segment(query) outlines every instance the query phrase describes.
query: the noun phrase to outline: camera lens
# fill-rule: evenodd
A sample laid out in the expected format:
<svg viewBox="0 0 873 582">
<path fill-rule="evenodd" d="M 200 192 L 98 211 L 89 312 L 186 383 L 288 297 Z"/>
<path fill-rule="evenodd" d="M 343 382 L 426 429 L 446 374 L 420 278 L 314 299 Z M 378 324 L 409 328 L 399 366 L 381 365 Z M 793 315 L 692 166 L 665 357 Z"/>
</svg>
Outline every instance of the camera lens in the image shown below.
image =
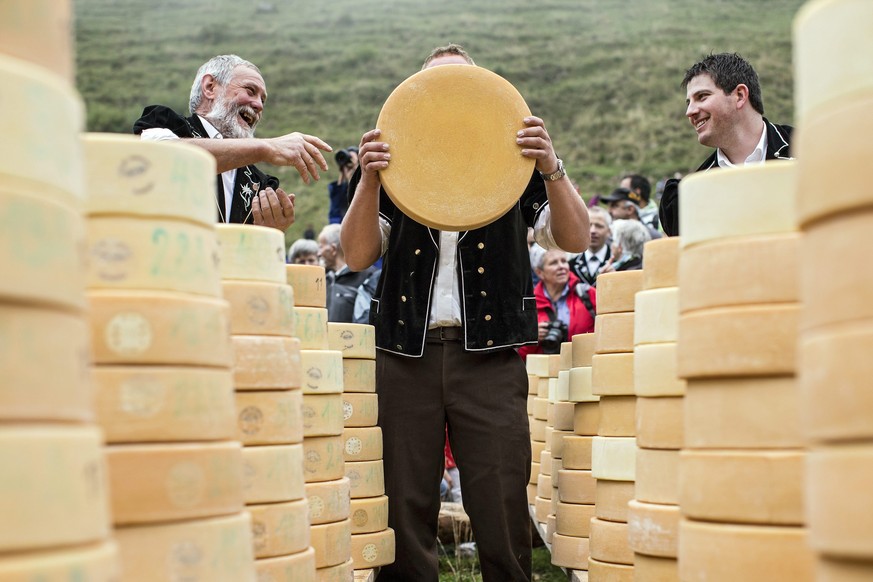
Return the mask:
<svg viewBox="0 0 873 582">
<path fill-rule="evenodd" d="M 335 155 L 335 159 L 337 163 L 340 167 L 347 165 L 351 160 L 351 156 L 347 149 L 343 149 L 338 151 L 337 151 Z"/>
</svg>

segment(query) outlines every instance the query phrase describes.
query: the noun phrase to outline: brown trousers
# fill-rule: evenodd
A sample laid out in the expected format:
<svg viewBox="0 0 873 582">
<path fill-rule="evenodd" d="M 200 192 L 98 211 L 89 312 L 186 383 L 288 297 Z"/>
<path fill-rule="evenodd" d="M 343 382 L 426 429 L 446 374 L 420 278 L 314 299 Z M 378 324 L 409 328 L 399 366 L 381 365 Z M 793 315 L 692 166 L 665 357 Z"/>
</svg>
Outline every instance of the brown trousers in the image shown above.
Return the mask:
<svg viewBox="0 0 873 582">
<path fill-rule="evenodd" d="M 383 432 L 386 493 L 389 498 L 389 524 L 396 532 L 396 562 L 381 569 L 378 581 L 431 582 L 438 581 L 437 529 L 440 504 L 439 491 L 444 462 L 445 427 L 460 474 L 464 508 L 470 517 L 484 582 L 530 581 L 531 577 L 531 545 L 530 522 L 526 492 L 531 465 L 530 433 L 526 407 L 528 387 L 524 363 L 512 348 L 490 353 L 465 352 L 460 341 L 435 338 L 429 333 L 423 357 L 411 358 L 380 351 L 377 356 L 377 390 L 379 398 L 379 424 Z"/>
</svg>

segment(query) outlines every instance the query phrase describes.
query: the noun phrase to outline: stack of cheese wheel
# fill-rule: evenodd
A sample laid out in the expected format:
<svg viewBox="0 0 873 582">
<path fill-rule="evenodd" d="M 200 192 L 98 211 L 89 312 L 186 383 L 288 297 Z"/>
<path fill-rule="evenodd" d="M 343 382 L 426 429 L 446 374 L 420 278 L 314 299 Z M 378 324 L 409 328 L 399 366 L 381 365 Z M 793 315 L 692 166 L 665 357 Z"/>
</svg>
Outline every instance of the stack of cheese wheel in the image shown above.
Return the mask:
<svg viewBox="0 0 873 582">
<path fill-rule="evenodd" d="M 548 436 L 551 431 L 548 427 L 548 413 L 549 393 L 556 391 L 560 362 L 560 354 L 528 354 L 526 361 L 526 367 L 529 375 L 538 376 L 537 396 L 533 408 L 533 416 L 529 418 L 531 439 L 532 461 L 530 482 L 536 484 L 536 495 L 534 501 L 534 515 L 537 522 L 545 529 L 549 515 L 555 513 L 552 503 L 551 456 L 548 446 Z"/>
<path fill-rule="evenodd" d="M 873 156 L 873 144 L 867 139 L 859 139 L 872 124 L 868 109 L 873 103 L 873 64 L 869 58 L 873 42 L 869 33 L 873 24 L 873 4 L 863 0 L 810 1 L 795 20 L 796 110 L 798 117 L 798 138 L 794 143 L 798 160 L 797 209 L 802 230 L 800 280 L 801 305 L 798 368 L 801 397 L 801 422 L 810 451 L 807 463 L 806 513 L 810 532 L 810 543 L 817 555 L 817 579 L 822 582 L 856 582 L 873 580 L 873 479 L 873 391 L 871 385 L 873 338 L 873 274 L 861 248 L 873 225 L 873 193 L 865 176 L 864 164 Z M 821 271 L 821 260 L 832 266 Z"/>
<path fill-rule="evenodd" d="M 532 459 L 531 469 L 527 491 L 527 497 L 528 503 L 533 509 L 535 506 L 535 501 L 537 494 L 537 484 L 539 473 L 539 466 L 540 454 L 545 447 L 545 443 L 535 442 L 531 439 Z M 538 411 L 537 406 L 542 407 L 542 403 L 538 404 L 538 390 L 540 377 L 530 371 L 532 367 L 528 358 L 526 365 L 528 380 L 528 387 L 527 410 L 529 421 L 529 426 L 533 427 L 534 415 L 537 412 L 541 417 L 542 413 L 541 407 Z M 545 390 L 549 389 L 547 381 Z"/>
<path fill-rule="evenodd" d="M 0 499 L 0 580 L 70 580 L 83 577 L 90 582 L 111 582 L 119 579 L 118 549 L 112 540 L 107 483 L 100 429 L 96 426 L 89 369 L 90 348 L 85 303 L 83 247 L 85 228 L 82 204 L 85 190 L 79 134 L 83 124 L 83 106 L 72 86 L 69 22 L 54 26 L 70 14 L 69 1 L 0 4 L 0 72 L 3 78 L 3 101 L 9 110 L 0 123 L 6 144 L 0 162 L 0 327 L 3 349 L 0 358 L 3 382 L 0 392 L 0 466 L 4 477 Z M 39 66 L 8 56 L 7 52 L 25 59 L 36 46 Z M 55 31 L 51 39 L 40 40 L 46 27 Z M 26 39 L 27 50 L 17 45 L 17 39 Z M 44 4 L 57 5 L 50 11 Z"/>
<path fill-rule="evenodd" d="M 346 478 L 351 484 L 351 537 L 352 559 L 355 570 L 369 569 L 394 563 L 394 530 L 388 527 L 388 499 L 385 495 L 381 428 L 377 427 L 378 415 L 378 399 L 375 390 L 375 331 L 372 325 L 330 322 L 328 326 L 329 349 L 341 352 L 342 359 L 342 380 L 349 378 L 350 386 L 343 385 L 342 404 L 343 436 L 343 450 Z"/>
<path fill-rule="evenodd" d="M 249 515 L 243 511 L 241 444 L 235 440 L 229 305 L 221 296 L 217 237 L 212 225 L 216 162 L 204 150 L 186 144 L 143 142 L 133 136 L 94 134 L 83 137 L 88 176 L 87 273 L 98 418 L 106 434 L 112 510 L 122 557 L 123 581 L 129 582 L 202 578 L 227 581 L 255 579 Z"/>
<path fill-rule="evenodd" d="M 742 580 L 748 582 L 803 581 L 812 579 L 812 554 L 808 548 L 803 511 L 803 469 L 805 454 L 798 429 L 799 396 L 794 372 L 799 309 L 797 272 L 799 239 L 794 212 L 796 167 L 794 161 L 775 161 L 768 164 L 694 174 L 681 182 L 680 316 L 677 361 L 679 376 L 686 379 L 684 447 L 680 455 L 679 494 L 682 517 L 679 541 L 679 567 L 681 580 L 714 582 Z"/>
<path fill-rule="evenodd" d="M 551 465 L 549 476 L 552 486 L 551 499 L 552 512 L 547 516 L 546 539 L 549 544 L 553 544 L 557 521 L 557 513 L 559 502 L 559 473 L 562 468 L 563 442 L 565 436 L 573 435 L 573 423 L 574 403 L 569 401 L 569 376 L 572 365 L 572 343 L 568 341 L 561 344 L 559 356 L 559 368 L 557 381 L 553 385 L 555 390 L 550 389 L 547 408 L 547 437 L 546 450 L 549 455 L 545 458 L 541 457 L 541 469 L 544 462 Z"/>
<path fill-rule="evenodd" d="M 630 546 L 634 553 L 634 574 L 637 579 L 659 582 L 678 582 L 678 527 L 680 518 L 678 488 L 679 451 L 683 444 L 683 399 L 686 382 L 678 378 L 676 366 L 676 348 L 678 332 L 678 260 L 679 238 L 673 237 L 651 241 L 644 246 L 643 288 L 635 296 L 634 364 L 634 385 L 637 398 L 636 417 L 636 435 L 637 439 L 635 497 L 630 503 L 628 513 L 628 533 Z"/>
<path fill-rule="evenodd" d="M 217 228 L 222 250 L 222 283 L 225 297 L 231 305 L 231 329 L 235 360 L 234 377 L 238 438 L 243 444 L 245 502 L 251 514 L 257 572 L 259 579 L 282 581 L 315 580 L 315 552 L 310 546 L 309 511 L 303 477 L 303 440 L 304 430 L 300 340 L 294 337 L 294 290 L 286 282 L 283 235 L 279 230 L 259 226 L 219 224 Z"/>
<path fill-rule="evenodd" d="M 628 503 L 634 498 L 635 452 L 635 417 L 636 401 L 633 376 L 634 350 L 635 294 L 642 289 L 643 271 L 637 270 L 608 273 L 598 277 L 597 312 L 595 323 L 595 354 L 592 359 L 592 392 L 600 396 L 600 420 L 597 437 L 592 442 L 592 475 L 596 479 L 595 504 L 595 517 L 591 519 L 589 571 L 593 580 L 605 579 L 630 580 L 633 575 L 633 554 L 628 542 Z"/>
<path fill-rule="evenodd" d="M 351 489 L 354 484 L 346 478 L 343 454 L 343 379 L 342 352 L 329 349 L 326 298 L 324 287 L 325 274 L 323 267 L 302 265 L 286 265 L 286 279 L 294 288 L 296 329 L 295 334 L 300 341 L 302 370 L 304 475 L 309 508 L 312 542 L 315 552 L 317 582 L 347 580 L 352 578 L 350 502 Z"/>
<path fill-rule="evenodd" d="M 552 477 L 557 487 L 552 496 L 556 500 L 555 531 L 551 539 L 552 563 L 568 569 L 588 570 L 590 520 L 594 515 L 594 480 L 591 474 L 591 452 L 592 440 L 597 431 L 599 420 L 599 397 L 591 393 L 591 360 L 594 344 L 594 334 L 577 334 L 571 340 L 568 351 L 562 346 L 562 369 L 565 365 L 565 354 L 569 354 L 569 371 L 559 370 L 559 384 L 566 373 L 566 395 L 562 383 L 558 393 L 562 399 L 555 402 L 552 406 L 555 430 L 552 434 L 551 447 L 553 460 Z"/>
</svg>

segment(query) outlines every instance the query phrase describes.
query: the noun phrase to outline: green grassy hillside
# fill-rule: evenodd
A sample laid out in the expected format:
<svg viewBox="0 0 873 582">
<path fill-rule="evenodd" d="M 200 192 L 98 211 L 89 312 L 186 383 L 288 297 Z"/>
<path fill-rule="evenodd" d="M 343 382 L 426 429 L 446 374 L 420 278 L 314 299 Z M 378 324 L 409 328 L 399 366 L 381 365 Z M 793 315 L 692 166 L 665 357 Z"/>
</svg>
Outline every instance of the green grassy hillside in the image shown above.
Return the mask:
<svg viewBox="0 0 873 582">
<path fill-rule="evenodd" d="M 479 64 L 504 76 L 518 88 L 534 113 L 544 118 L 571 176 L 577 181 L 584 196 L 610 191 L 624 172 L 642 172 L 654 180 L 693 168 L 707 155 L 684 117 L 684 93 L 679 86 L 685 68 L 709 52 L 736 51 L 748 58 L 760 73 L 767 116 L 784 124 L 792 120 L 791 22 L 803 0 L 445 0 L 437 2 L 418 0 L 304 2 L 300 0 L 76 0 L 77 85 L 87 103 L 89 131 L 128 132 L 145 104 L 162 103 L 184 112 L 196 68 L 214 54 L 236 53 L 261 67 L 271 96 L 258 135 L 271 136 L 293 131 L 316 134 L 338 148 L 358 143 L 361 134 L 374 125 L 382 104 L 395 86 L 418 68 L 432 47 L 450 42 L 463 43 Z M 288 169 L 265 168 L 283 179 L 286 189 L 298 194 L 298 218 L 287 239 L 297 238 L 309 222 L 318 228 L 327 220 L 327 182 L 337 176 L 334 168 L 318 183 L 308 187 Z"/>
</svg>

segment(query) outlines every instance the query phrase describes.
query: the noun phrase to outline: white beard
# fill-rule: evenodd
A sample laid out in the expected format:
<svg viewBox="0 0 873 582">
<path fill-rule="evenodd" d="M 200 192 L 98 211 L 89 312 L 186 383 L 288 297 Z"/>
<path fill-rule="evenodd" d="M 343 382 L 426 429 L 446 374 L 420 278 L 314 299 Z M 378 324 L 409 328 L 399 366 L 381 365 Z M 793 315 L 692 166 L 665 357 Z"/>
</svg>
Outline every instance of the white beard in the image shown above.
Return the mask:
<svg viewBox="0 0 873 582">
<path fill-rule="evenodd" d="M 249 127 L 241 124 L 238 115 L 241 111 L 248 110 L 252 117 L 256 117 L 254 110 L 249 107 L 231 103 L 223 93 L 221 96 L 217 97 L 210 111 L 204 117 L 215 126 L 224 137 L 231 138 L 252 138 L 254 135 L 254 127 Z"/>
</svg>

